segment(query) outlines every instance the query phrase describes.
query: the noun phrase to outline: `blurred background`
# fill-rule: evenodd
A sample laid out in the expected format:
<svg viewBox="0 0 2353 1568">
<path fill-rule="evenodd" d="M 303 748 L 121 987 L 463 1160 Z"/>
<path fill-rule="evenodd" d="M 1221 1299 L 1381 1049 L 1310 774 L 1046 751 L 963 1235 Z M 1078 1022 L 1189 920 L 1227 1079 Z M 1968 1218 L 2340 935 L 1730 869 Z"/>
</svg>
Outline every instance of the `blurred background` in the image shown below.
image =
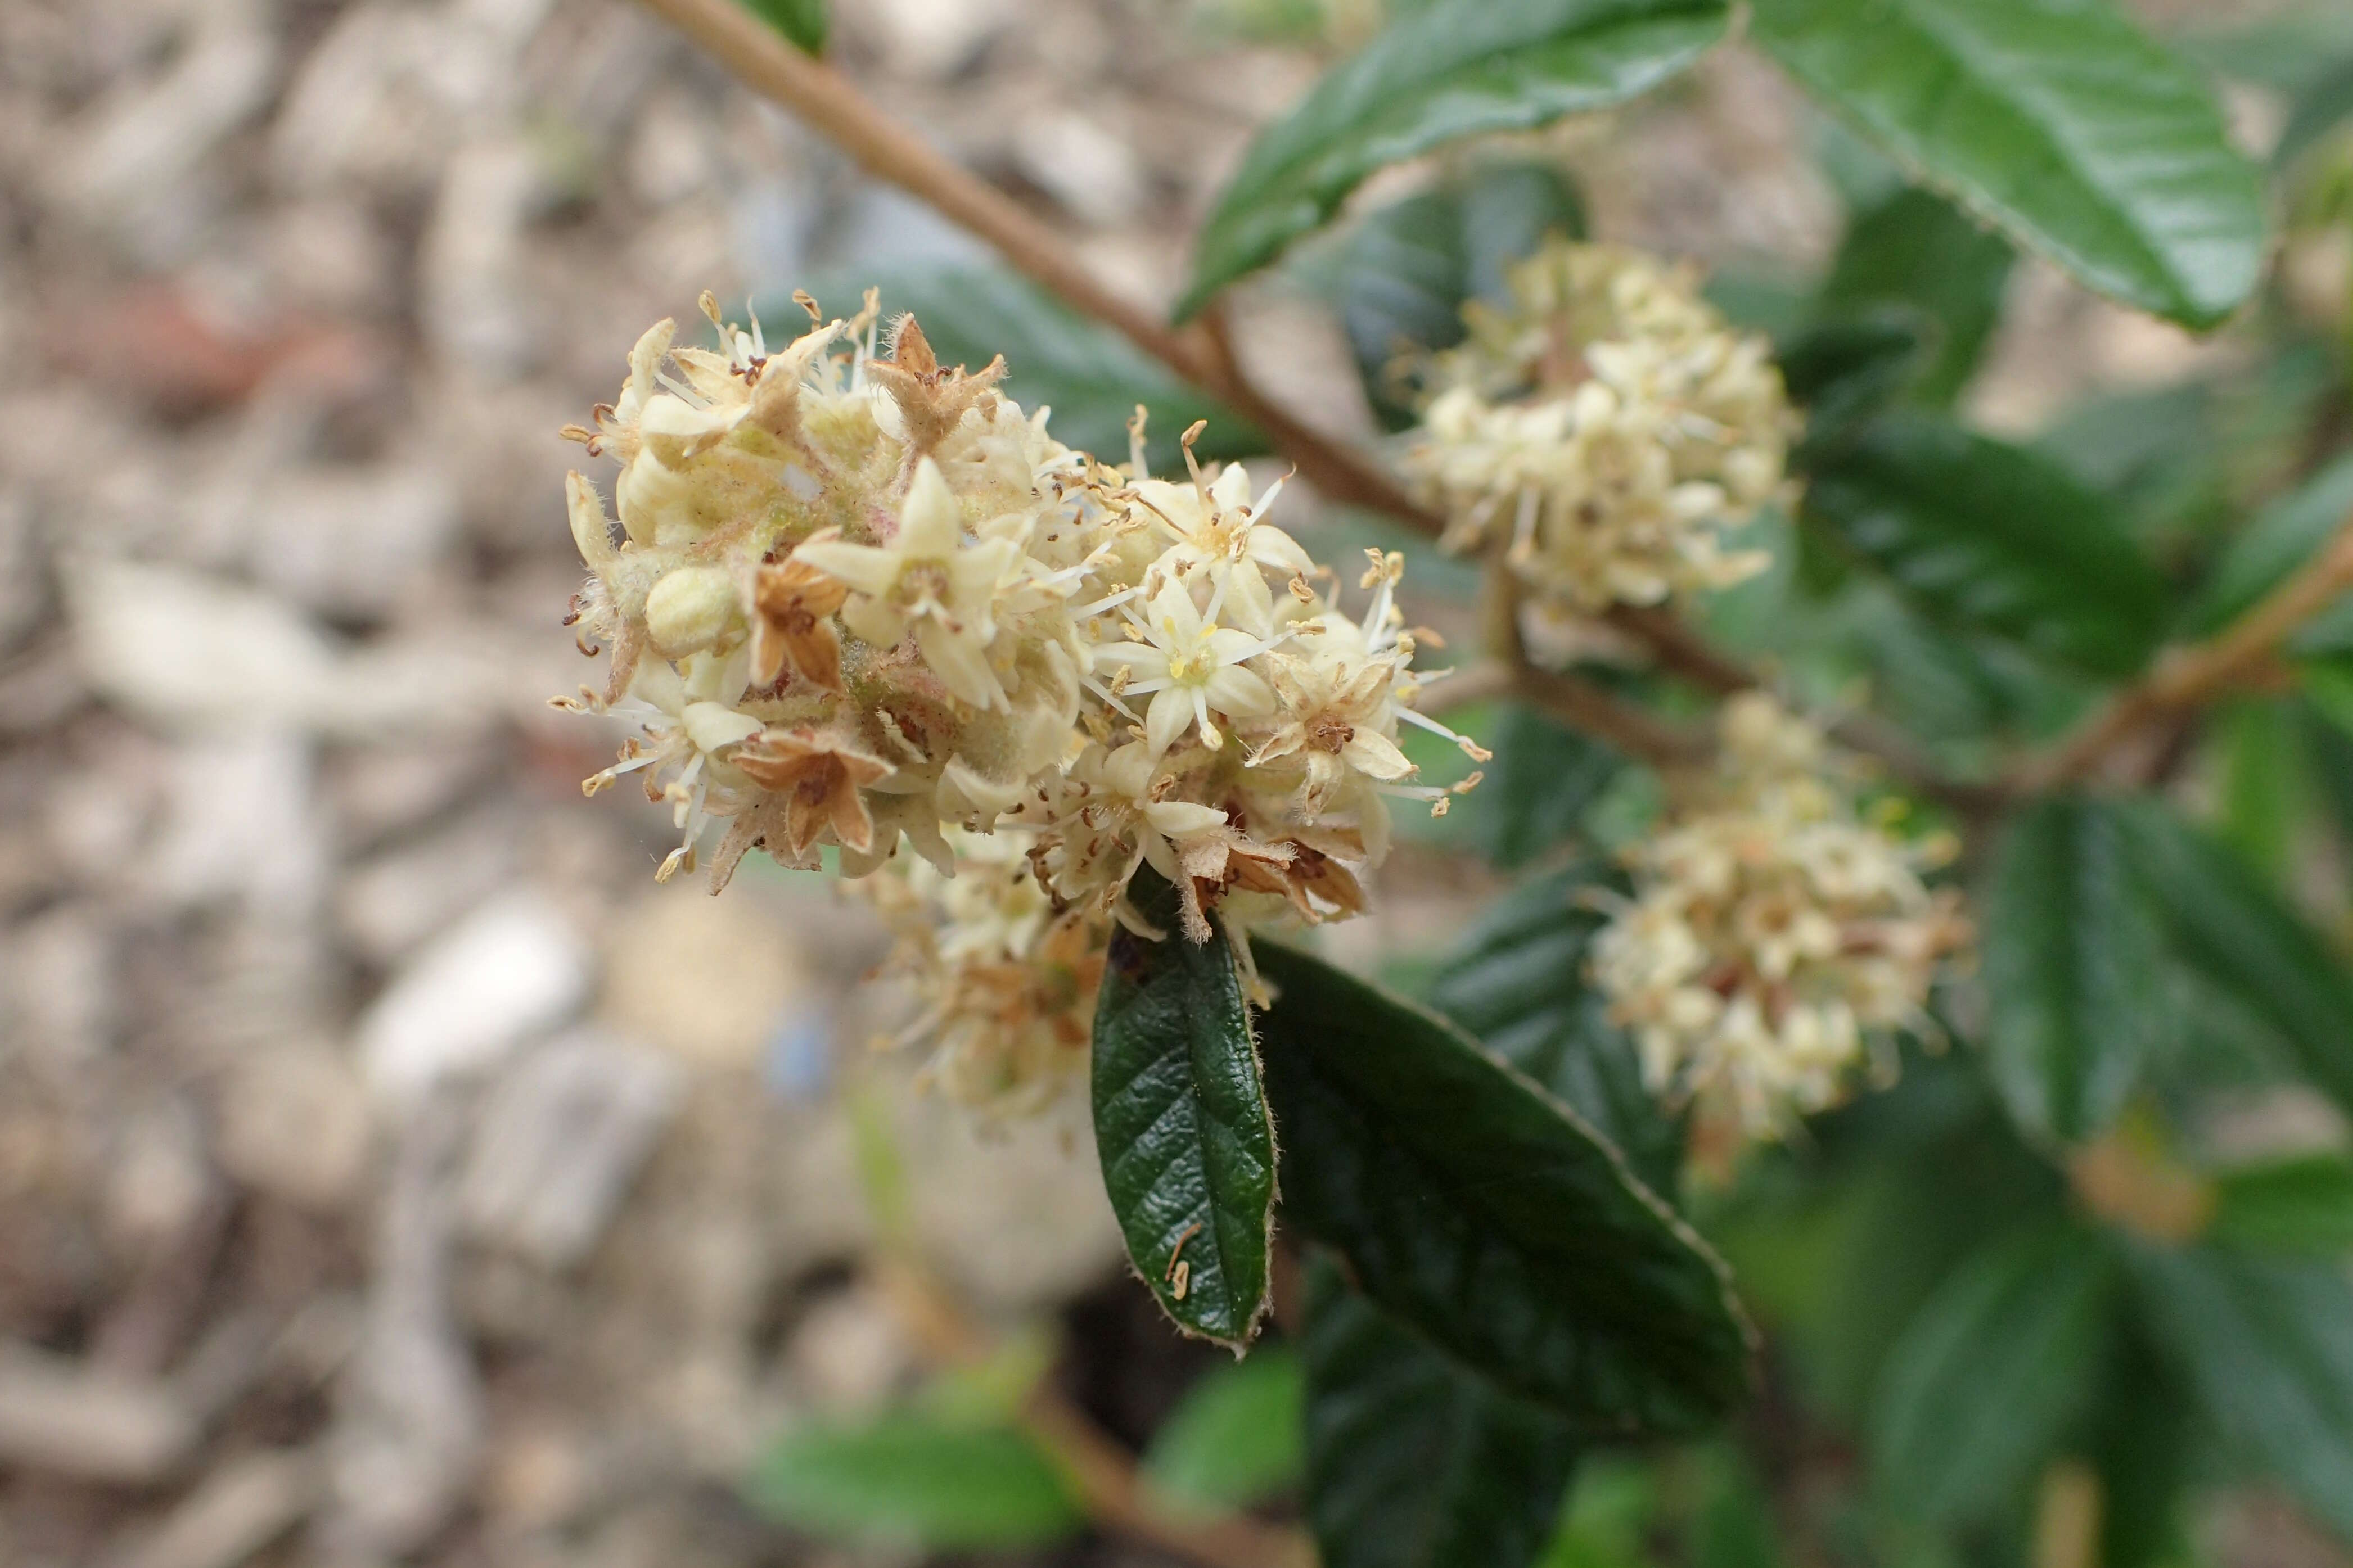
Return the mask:
<svg viewBox="0 0 2353 1568">
<path fill-rule="evenodd" d="M 618 733 L 544 706 L 592 675 L 558 623 L 581 573 L 563 521 L 564 426 L 617 392 L 628 346 L 653 319 L 807 284 L 840 314 L 870 275 L 987 259 L 944 219 L 883 188 L 623 0 L 0 0 L 0 1564 L 223 1568 L 248 1563 L 652 1565 L 914 1562 L 914 1552 L 825 1547 L 764 1521 L 737 1493 L 767 1439 L 800 1414 L 873 1408 L 915 1376 L 917 1351 L 858 1267 L 871 1231 L 849 1101 L 898 1147 L 926 1255 L 979 1314 L 1059 1335 L 1057 1378 L 1113 1432 L 1138 1444 L 1215 1354 L 1179 1344 L 1128 1284 L 1079 1110 L 998 1128 L 907 1090 L 912 1063 L 867 1059 L 892 998 L 858 984 L 882 949 L 863 909 L 755 861 L 722 900 L 650 876 L 674 836 L 659 808 L 578 794 Z M 1143 300 L 1175 295 L 1191 228 L 1254 130 L 1379 20 L 1378 0 L 859 0 L 836 5 L 831 58 L 893 111 L 1059 227 L 1092 267 Z M 1732 49 L 1655 105 L 1528 143 L 1577 173 L 1599 235 L 1689 255 L 1761 290 L 1821 268 L 1844 211 L 1816 155 L 1825 130 L 1770 70 Z M 1968 412 L 1988 429 L 2029 436 L 2085 392 L 2170 385 L 2237 352 L 2100 304 L 2029 264 Z M 1281 276 L 1240 300 L 1240 348 L 1269 390 L 1335 432 L 1375 430 L 1334 319 Z M 2238 72 L 2231 100 L 2253 147 L 2266 144 L 2315 7 L 2180 1 L 2140 9 Z M 1504 880 L 1452 837 L 1401 850 L 1347 951 L 1365 962 L 1410 962 Z M 2335 241 L 2293 258 L 2288 283 L 2342 313 L 2353 254 Z M 2327 1549 L 2255 1522 L 2235 1561 L 2326 1563 Z M 1066 1564 L 1158 1561 L 1094 1540 L 1052 1556 Z"/>
</svg>

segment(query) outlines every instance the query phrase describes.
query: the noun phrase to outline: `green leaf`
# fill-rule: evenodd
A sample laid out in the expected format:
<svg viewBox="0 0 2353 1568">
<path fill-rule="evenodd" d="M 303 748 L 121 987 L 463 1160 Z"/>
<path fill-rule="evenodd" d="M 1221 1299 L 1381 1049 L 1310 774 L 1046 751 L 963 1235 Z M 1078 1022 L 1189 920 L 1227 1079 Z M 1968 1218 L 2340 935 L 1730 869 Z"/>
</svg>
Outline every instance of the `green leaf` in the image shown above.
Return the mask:
<svg viewBox="0 0 2353 1568">
<path fill-rule="evenodd" d="M 1806 456 L 1834 446 L 1901 397 L 1918 380 L 1929 353 L 1932 327 L 1916 309 L 1880 307 L 1865 312 L 1816 321 L 1776 347 L 1788 395 L 1806 411 Z"/>
<path fill-rule="evenodd" d="M 1624 766 L 1624 759 L 1612 749 L 1521 703 L 1508 706 L 1489 747 L 1495 753 L 1481 788 L 1454 806 L 1455 813 L 1473 809 L 1485 830 L 1479 837 L 1489 858 L 1501 868 L 1523 867 L 1562 842 L 1578 836 L 1586 815 Z"/>
<path fill-rule="evenodd" d="M 1609 1021 L 1606 1000 L 1589 982 L 1589 944 L 1607 917 L 1581 895 L 1623 885 L 1598 864 L 1581 863 L 1527 882 L 1489 909 L 1434 980 L 1430 1002 L 1497 1054 L 1578 1111 L 1623 1152 L 1641 1178 L 1662 1194 L 1674 1191 L 1683 1157 L 1683 1129 L 1643 1083 L 1639 1056 L 1625 1032 Z"/>
<path fill-rule="evenodd" d="M 2092 1138 L 2114 1120 L 2169 1028 L 2163 933 L 2154 900 L 2138 871 L 2127 826 L 2108 802 L 2051 796 L 2032 803 L 2016 818 L 2000 852 L 1985 911 L 1982 942 L 1989 1007 L 1987 1047 L 1995 1081 L 2021 1127 L 2067 1142 Z"/>
<path fill-rule="evenodd" d="M 1754 0 L 1755 37 L 1804 84 L 1925 182 L 2112 299 L 2199 328 L 2217 323 L 2248 296 L 2262 273 L 2267 240 L 2263 192 L 2254 168 L 2231 146 L 2212 96 L 2190 68 L 2141 34 L 2105 0 Z"/>
<path fill-rule="evenodd" d="M 1289 245 L 1329 219 L 1352 190 L 1374 171 L 1474 133 L 1532 129 L 1568 114 L 1606 108 L 1632 98 L 1683 70 L 1725 34 L 1727 11 L 1722 0 L 1443 0 L 1385 29 L 1361 52 L 1325 73 L 1297 109 L 1258 135 L 1213 210 L 1198 241 L 1193 281 L 1177 310 L 1178 320 L 1188 318 L 1231 281 L 1275 259 Z"/>
<path fill-rule="evenodd" d="M 2190 1478 L 2196 1410 L 2190 1393 L 2148 1342 L 2146 1328 L 2128 1313 L 2116 1327 L 2102 1397 L 2088 1424 L 2084 1446 L 2102 1487 L 2098 1568 L 2149 1568 L 2160 1563 L 2173 1568 L 2200 1561 L 2187 1547 L 2182 1505 Z"/>
<path fill-rule="evenodd" d="M 1412 420 L 1411 401 L 1393 373 L 1402 357 L 1453 346 L 1466 335 L 1460 308 L 1470 298 L 1501 299 L 1506 295 L 1505 269 L 1556 231 L 1578 238 L 1586 232 L 1582 202 L 1559 172 L 1541 164 L 1512 163 L 1481 169 L 1463 180 L 1390 205 L 1369 215 L 1350 238 L 1340 258 L 1334 298 L 1372 404 L 1397 428 Z"/>
<path fill-rule="evenodd" d="M 2247 698 L 2226 701 L 2212 715 L 2209 743 L 2219 750 L 2221 762 L 2219 832 L 2263 876 L 2276 880 L 2288 875 L 2297 836 L 2307 818 L 2303 773 L 2303 737 L 2296 726 L 2295 710 L 2280 700 Z"/>
<path fill-rule="evenodd" d="M 1121 927 L 1113 936 L 1094 1024 L 1092 1092 L 1096 1141 L 1106 1187 L 1133 1262 L 1164 1310 L 1182 1330 L 1238 1349 L 1247 1344 L 1267 1303 L 1275 1163 L 1272 1128 L 1234 956 L 1220 925 L 1198 946 L 1181 934 L 1176 891 L 1147 868 L 1131 884 L 1131 902 L 1167 936 L 1155 942 Z"/>
<path fill-rule="evenodd" d="M 830 29 L 827 0 L 739 0 L 749 10 L 798 47 L 812 56 L 823 56 Z"/>
<path fill-rule="evenodd" d="M 1278 999 L 1261 1019 L 1269 1092 L 1283 1127 L 1282 1194 L 1289 1222 L 1340 1252 L 1370 1297 L 1477 1371 L 1599 1433 L 1689 1429 L 1718 1416 L 1746 1392 L 1750 1339 L 1720 1263 L 1584 1120 L 1445 1020 L 1290 948 L 1261 942 L 1257 963 Z"/>
<path fill-rule="evenodd" d="M 2119 678 L 2136 672 L 2162 635 L 2165 609 L 2163 584 L 2117 526 L 2108 503 L 2044 457 L 1924 416 L 1894 416 L 1876 422 L 1849 443 L 1811 458 L 1805 516 L 1889 575 L 1925 612 L 1956 627 L 1997 632 L 2047 658 L 2099 675 Z"/>
<path fill-rule="evenodd" d="M 1215 1368 L 1196 1383 L 1155 1433 L 1144 1459 L 1143 1471 L 1156 1493 L 1175 1503 L 1223 1511 L 1256 1503 L 1286 1490 L 1297 1482 L 1303 1471 L 1303 1373 L 1298 1360 L 1282 1347 L 1267 1347 L 1240 1362 Z"/>
<path fill-rule="evenodd" d="M 2034 1228 L 1977 1255 L 1944 1282 L 1905 1330 L 1884 1369 L 1872 1433 L 1874 1480 L 1883 1494 L 1906 1515 L 1938 1523 L 1979 1517 L 2009 1500 L 2047 1459 L 2097 1384 L 2114 1279 L 2112 1260 L 2096 1237 L 2073 1224 Z"/>
<path fill-rule="evenodd" d="M 2185 617 L 2184 632 L 2191 637 L 2211 637 L 2242 616 L 2301 568 L 2353 513 L 2353 453 L 2348 453 L 2319 471 L 2294 492 L 2264 508 L 2232 541 L 2209 574 L 2203 588 Z"/>
<path fill-rule="evenodd" d="M 1306 1372 L 1307 1515 L 1325 1568 L 1518 1568 L 1535 1560 L 1550 1535 L 1575 1457 L 1574 1434 L 1560 1416 L 1508 1394 L 1446 1356 L 1347 1285 L 1341 1268 L 1320 1256 L 1311 1268 L 1302 1352 Z"/>
<path fill-rule="evenodd" d="M 1902 189 L 1852 218 L 1822 289 L 1817 308 L 1829 317 L 1852 316 L 1878 307 L 1905 307 L 1915 311 L 1936 328 L 1933 357 L 1915 391 L 1932 405 L 1948 405 L 1967 384 L 1999 320 L 2013 255 L 2000 237 L 1983 229 L 1931 192 L 1915 187 Z"/>
<path fill-rule="evenodd" d="M 1077 1533 L 1086 1522 L 1082 1509 L 1060 1473 L 1024 1434 L 1009 1427 L 964 1427 L 906 1414 L 861 1424 L 818 1424 L 789 1432 L 764 1455 L 748 1484 L 749 1500 L 765 1515 L 811 1533 L 950 1550 L 999 1550 L 1050 1545 Z"/>
<path fill-rule="evenodd" d="M 2176 1251 L 2147 1247 L 2132 1257 L 2143 1308 L 2168 1359 L 2181 1368 L 2217 1427 L 2233 1446 L 2277 1477 L 2319 1520 L 2353 1540 L 2353 1288 L 2335 1263 L 2263 1259 L 2213 1248 Z"/>
<path fill-rule="evenodd" d="M 2353 993 L 2340 960 L 2282 900 L 2229 849 L 2155 803 L 2144 803 L 2128 816 L 2140 868 L 2168 916 L 2170 945 L 2177 956 L 2275 1034 L 2293 1052 L 2305 1077 L 2345 1111 L 2353 1114 Z"/>
<path fill-rule="evenodd" d="M 2207 1234 L 2213 1239 L 2255 1250 L 2341 1257 L 2353 1253 L 2353 1163 L 2339 1153 L 2300 1155 L 2226 1171 L 2214 1179 L 2216 1207 Z"/>
<path fill-rule="evenodd" d="M 2346 60 L 2312 83 L 2298 95 L 2271 156 L 2274 170 L 2288 170 L 2302 155 L 2353 117 L 2353 59 Z"/>
<path fill-rule="evenodd" d="M 1248 458 L 1269 450 L 1257 429 L 1113 331 L 1080 316 L 1024 279 L 999 268 L 978 263 L 865 273 L 811 289 L 828 310 L 839 313 L 870 285 L 879 287 L 886 318 L 908 311 L 916 315 L 941 363 L 978 370 L 1001 353 L 1008 364 L 1003 389 L 1028 411 L 1051 406 L 1051 434 L 1068 447 L 1123 459 L 1129 447 L 1125 424 L 1139 403 L 1148 409 L 1148 458 L 1155 473 L 1182 472 L 1179 437 L 1197 419 L 1209 422 L 1195 451 L 1205 461 Z M 801 309 L 787 300 L 762 300 L 758 314 L 767 323 L 805 321 Z"/>
</svg>

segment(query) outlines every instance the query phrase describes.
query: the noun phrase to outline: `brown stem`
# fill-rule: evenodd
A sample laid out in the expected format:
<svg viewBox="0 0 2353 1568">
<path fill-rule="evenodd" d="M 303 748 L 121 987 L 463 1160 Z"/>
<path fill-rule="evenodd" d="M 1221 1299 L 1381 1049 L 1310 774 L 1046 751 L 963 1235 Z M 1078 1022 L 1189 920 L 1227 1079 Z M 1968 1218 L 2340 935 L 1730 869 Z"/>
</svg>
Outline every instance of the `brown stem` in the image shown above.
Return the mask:
<svg viewBox="0 0 2353 1568">
<path fill-rule="evenodd" d="M 1490 556 L 1482 581 L 1482 629 L 1484 638 L 1509 675 L 1512 692 L 1576 729 L 1599 737 L 1629 755 L 1662 770 L 1687 766 L 1704 758 L 1709 747 L 1704 737 L 1672 725 L 1577 677 L 1536 667 L 1528 656 L 1521 624 L 1522 584 L 1501 558 Z"/>
<path fill-rule="evenodd" d="M 2035 793 L 2092 778 L 2120 746 L 2160 719 L 2189 710 L 2257 677 L 2289 637 L 2316 614 L 2353 589 L 2353 514 L 2348 514 L 2324 547 L 2306 565 L 2217 636 L 2206 641 L 2164 651 L 2145 677 L 2048 755 L 2029 761 L 2014 776 L 2013 786 L 2019 793 Z"/>
<path fill-rule="evenodd" d="M 1443 532 L 1445 518 L 1419 502 L 1368 455 L 1322 435 L 1263 395 L 1238 366 L 1217 315 L 1180 329 L 1104 286 L 1077 260 L 1069 241 L 894 121 L 839 71 L 789 45 L 736 0 L 640 0 L 647 8 L 673 23 L 752 89 L 800 115 L 852 156 L 868 173 L 920 198 L 995 247 L 1008 263 L 1071 307 L 1108 325 L 1188 381 L 1211 393 L 1252 424 L 1323 497 L 1389 515 L 1432 539 Z M 1522 694 L 1640 756 L 1688 755 L 1690 747 L 1663 725 L 1567 676 L 1538 675 L 1523 683 Z M 1610 622 L 1651 648 L 1662 667 L 1714 692 L 1725 694 L 1756 685 L 1755 676 L 1665 610 L 1620 606 L 1609 614 Z M 1936 784 L 1934 774 L 1915 758 L 1888 756 L 1876 732 L 1848 741 L 1886 758 L 1899 776 Z"/>
</svg>

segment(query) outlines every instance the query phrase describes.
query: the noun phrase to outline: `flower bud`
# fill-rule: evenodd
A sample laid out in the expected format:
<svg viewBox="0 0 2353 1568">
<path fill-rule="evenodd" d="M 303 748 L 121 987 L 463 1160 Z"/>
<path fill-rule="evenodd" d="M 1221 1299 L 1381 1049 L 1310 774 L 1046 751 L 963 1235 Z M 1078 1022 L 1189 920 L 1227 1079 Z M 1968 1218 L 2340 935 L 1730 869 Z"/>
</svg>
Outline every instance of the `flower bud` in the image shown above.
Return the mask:
<svg viewBox="0 0 2353 1568">
<path fill-rule="evenodd" d="M 717 567 L 686 567 L 670 572 L 656 583 L 646 598 L 646 631 L 655 649 L 676 658 L 712 647 L 727 630 L 737 616 L 739 594 L 730 573 Z"/>
</svg>

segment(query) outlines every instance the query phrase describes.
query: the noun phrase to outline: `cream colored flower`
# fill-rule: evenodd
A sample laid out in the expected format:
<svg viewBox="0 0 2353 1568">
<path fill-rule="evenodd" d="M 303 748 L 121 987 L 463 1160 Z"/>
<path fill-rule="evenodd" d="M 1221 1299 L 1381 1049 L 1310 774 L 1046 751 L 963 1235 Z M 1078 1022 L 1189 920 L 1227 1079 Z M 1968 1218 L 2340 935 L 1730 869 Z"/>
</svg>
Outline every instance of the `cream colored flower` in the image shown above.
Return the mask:
<svg viewBox="0 0 2353 1568">
<path fill-rule="evenodd" d="M 1859 820 L 1819 730 L 1752 692 L 1726 704 L 1718 771 L 1677 784 L 1677 805 L 1661 831 L 1629 852 L 1635 890 L 1595 942 L 1594 972 L 1617 1019 L 1633 1031 L 1652 1089 L 1731 1117 L 1757 1135 L 1777 1135 L 1795 1115 L 1823 1110 L 1845 1097 L 1874 1039 L 1898 1028 L 1934 1032 L 1924 1008 L 1931 983 L 1970 935 L 1953 892 L 1929 889 L 1920 875 L 1942 852 L 1936 841 L 1910 845 Z"/>
<path fill-rule="evenodd" d="M 1449 511 L 1448 544 L 1464 550 L 1500 537 L 1512 569 L 1563 607 L 1589 613 L 1617 603 L 1653 605 L 1683 593 L 1727 586 L 1764 568 L 1766 555 L 1725 549 L 1724 537 L 1779 491 L 1795 421 L 1762 338 L 1735 333 L 1698 295 L 1694 278 L 1629 250 L 1555 240 L 1510 271 L 1510 307 L 1465 306 L 1470 340 L 1423 367 L 1431 396 L 1404 462 L 1420 490 Z"/>
<path fill-rule="evenodd" d="M 1266 680 L 1245 665 L 1266 650 L 1265 643 L 1243 631 L 1217 624 L 1214 617 L 1220 602 L 1213 596 L 1208 617 L 1195 607 L 1191 585 L 1173 575 L 1146 603 L 1144 615 L 1128 616 L 1129 630 L 1145 640 L 1107 643 L 1093 649 L 1095 672 L 1113 676 L 1113 689 L 1123 696 L 1152 697 L 1145 719 L 1146 738 L 1154 755 L 1164 752 L 1188 726 L 1197 727 L 1200 743 L 1214 752 L 1223 744 L 1223 733 L 1210 717 L 1212 710 L 1229 717 L 1257 717 L 1274 710 L 1274 696 Z"/>
<path fill-rule="evenodd" d="M 917 463 L 894 535 L 877 547 L 834 540 L 812 540 L 797 549 L 794 559 L 844 584 L 851 593 L 841 617 L 849 629 L 875 646 L 891 647 L 912 628 L 924 660 L 954 694 L 979 708 L 1004 708 L 1008 699 L 987 658 L 995 632 L 993 603 L 1020 549 L 1011 539 L 992 539 L 967 545 L 963 542 L 962 509 L 936 462 L 925 456 Z"/>
</svg>

